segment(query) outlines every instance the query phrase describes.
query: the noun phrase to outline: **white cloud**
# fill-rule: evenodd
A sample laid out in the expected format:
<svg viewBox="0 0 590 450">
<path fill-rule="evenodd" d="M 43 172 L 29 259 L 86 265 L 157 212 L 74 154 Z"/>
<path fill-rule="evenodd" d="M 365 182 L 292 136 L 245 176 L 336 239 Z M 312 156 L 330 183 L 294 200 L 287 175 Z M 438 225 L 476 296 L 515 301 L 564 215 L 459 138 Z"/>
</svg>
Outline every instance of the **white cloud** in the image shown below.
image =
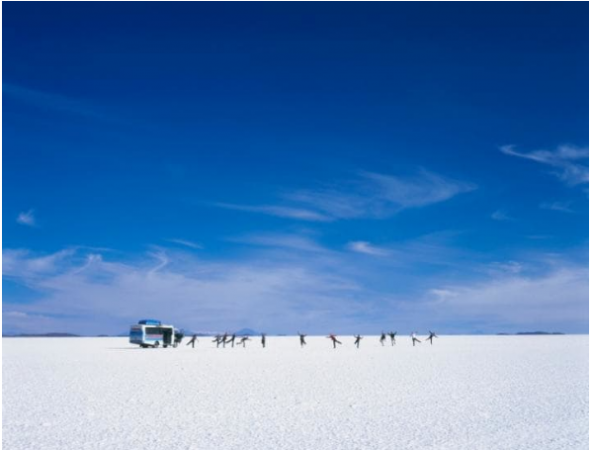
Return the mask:
<svg viewBox="0 0 590 450">
<path fill-rule="evenodd" d="M 501 210 L 497 210 L 492 213 L 490 217 L 494 220 L 499 221 L 511 221 L 515 220 L 515 219 L 508 215 L 505 211 Z"/>
<path fill-rule="evenodd" d="M 545 209 L 562 212 L 568 213 L 572 213 L 574 212 L 572 208 L 571 207 L 572 203 L 571 201 L 567 201 L 563 202 L 556 201 L 554 202 L 544 202 L 540 204 L 540 208 Z"/>
<path fill-rule="evenodd" d="M 16 219 L 17 223 L 28 226 L 34 226 L 36 225 L 36 221 L 33 209 L 28 211 L 19 213 L 19 214 Z"/>
<path fill-rule="evenodd" d="M 41 276 L 36 268 L 38 259 L 26 251 L 9 251 L 11 263 L 5 270 L 4 275 L 33 289 L 43 297 L 34 303 L 18 304 L 18 310 L 26 314 L 63 316 L 62 320 L 40 323 L 44 331 L 66 331 L 82 333 L 119 332 L 141 317 L 155 316 L 194 329 L 236 329 L 246 326 L 274 331 L 298 327 L 307 329 L 329 323 L 343 325 L 348 314 L 357 314 L 363 310 L 354 297 L 359 288 L 356 284 L 314 261 L 273 258 L 269 255 L 235 262 L 204 262 L 186 254 L 151 253 L 135 262 L 110 262 L 95 256 L 89 266 L 87 258 L 73 255 Z M 58 261 L 62 255 L 55 254 L 42 257 L 48 261 Z M 12 315 L 4 316 L 8 326 L 16 327 Z M 20 322 L 18 331 L 23 331 L 26 324 Z"/>
<path fill-rule="evenodd" d="M 376 185 L 378 195 L 386 202 L 394 205 L 398 205 L 402 208 L 420 207 L 436 203 L 445 201 L 459 194 L 472 191 L 476 188 L 475 184 L 449 179 L 425 170 L 421 170 L 416 176 L 405 177 L 368 173 L 364 174 L 367 179 L 373 181 Z"/>
<path fill-rule="evenodd" d="M 195 249 L 202 249 L 203 247 L 202 245 L 188 240 L 182 239 L 167 239 L 167 241 L 173 243 L 190 248 Z"/>
<path fill-rule="evenodd" d="M 253 212 L 301 220 L 324 222 L 342 219 L 369 218 L 384 218 L 408 208 L 417 208 L 448 200 L 456 195 L 477 189 L 475 184 L 449 179 L 425 170 L 421 170 L 414 176 L 395 176 L 362 171 L 357 178 L 331 186 L 284 193 L 281 205 L 263 205 L 257 206 L 220 203 L 216 206 L 230 209 Z"/>
<path fill-rule="evenodd" d="M 588 160 L 589 156 L 588 148 L 582 148 L 566 145 L 559 146 L 556 150 L 552 151 L 544 150 L 538 150 L 526 153 L 516 151 L 512 145 L 500 146 L 500 151 L 505 154 L 530 160 L 553 167 L 554 169 L 553 174 L 568 185 L 573 186 L 581 184 L 587 184 L 589 180 Z"/>
<path fill-rule="evenodd" d="M 55 112 L 72 114 L 80 116 L 108 121 L 112 121 L 113 117 L 100 111 L 94 106 L 90 105 L 88 101 L 84 101 L 59 94 L 51 93 L 4 82 L 2 85 L 2 92 L 5 96 L 36 107 L 41 109 Z"/>
<path fill-rule="evenodd" d="M 465 319 L 484 321 L 488 330 L 500 330 L 509 329 L 513 331 L 536 329 L 540 328 L 547 331 L 563 331 L 575 324 L 580 328 L 587 327 L 588 307 L 588 269 L 584 267 L 562 267 L 543 274 L 532 276 L 519 275 L 520 269 L 515 272 L 483 281 L 460 285 L 442 286 L 430 291 L 432 303 L 430 308 L 440 316 L 453 317 L 457 320 Z M 554 329 L 561 326 L 564 329 Z"/>
<path fill-rule="evenodd" d="M 217 203 L 216 206 L 227 209 L 249 212 L 261 213 L 273 216 L 315 222 L 325 222 L 333 220 L 328 216 L 318 212 L 306 209 L 285 206 L 267 205 L 261 205 L 257 206 L 253 205 L 239 205 L 228 203 Z"/>
<path fill-rule="evenodd" d="M 293 234 L 286 234 L 269 233 L 265 234 L 253 234 L 231 239 L 231 241 L 250 245 L 277 248 L 283 248 L 311 252 L 327 252 L 328 250 L 309 237 L 308 236 Z"/>
<path fill-rule="evenodd" d="M 34 300 L 23 303 L 17 298 L 4 295 L 4 329 L 13 332 L 65 331 L 84 334 L 125 332 L 129 324 L 143 317 L 155 317 L 194 330 L 232 330 L 246 326 L 271 332 L 323 332 L 328 329 L 338 332 L 378 332 L 383 326 L 416 329 L 434 327 L 451 331 L 473 331 L 475 321 L 488 331 L 541 328 L 565 331 L 580 329 L 587 318 L 587 266 L 566 264 L 554 255 L 529 255 L 529 261 L 508 261 L 482 265 L 474 255 L 443 247 L 436 239 L 428 238 L 386 247 L 388 258 L 366 258 L 360 265 L 356 253 L 325 250 L 310 238 L 286 235 L 259 235 L 243 238 L 254 247 L 246 254 L 242 248 L 234 259 L 208 259 L 193 252 L 174 249 L 156 250 L 142 255 L 100 254 L 82 249 L 66 249 L 50 255 L 38 255 L 30 251 L 5 249 L 3 253 L 3 276 L 11 282 L 26 286 L 35 293 Z M 356 241 L 351 249 L 371 254 L 383 250 L 365 241 Z"/>
<path fill-rule="evenodd" d="M 505 262 L 495 262 L 490 264 L 490 271 L 493 275 L 497 272 L 503 273 L 514 274 L 522 273 L 523 269 L 523 264 L 519 262 L 510 260 Z"/>
<path fill-rule="evenodd" d="M 4 249 L 2 256 L 2 264 L 3 276 L 27 279 L 53 273 L 64 270 L 64 266 L 70 262 L 70 258 L 74 255 L 75 249 L 70 248 L 48 255 L 40 256 L 32 254 L 29 250 L 20 250 Z"/>
<path fill-rule="evenodd" d="M 370 255 L 375 256 L 384 256 L 388 255 L 388 251 L 384 249 L 375 246 L 368 242 L 364 241 L 352 241 L 347 244 L 347 248 L 352 251 L 356 252 Z"/>
</svg>

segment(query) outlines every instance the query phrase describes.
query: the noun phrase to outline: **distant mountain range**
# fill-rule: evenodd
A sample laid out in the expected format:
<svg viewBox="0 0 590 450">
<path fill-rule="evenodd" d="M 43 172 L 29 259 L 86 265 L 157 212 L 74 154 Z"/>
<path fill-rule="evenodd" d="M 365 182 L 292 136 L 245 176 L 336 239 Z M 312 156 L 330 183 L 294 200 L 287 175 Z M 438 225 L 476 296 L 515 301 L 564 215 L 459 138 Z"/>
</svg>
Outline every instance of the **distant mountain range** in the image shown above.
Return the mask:
<svg viewBox="0 0 590 450">
<path fill-rule="evenodd" d="M 114 335 L 101 334 L 93 336 L 84 336 L 76 334 L 64 332 L 51 332 L 47 333 L 3 333 L 1 337 L 129 337 L 129 332 L 124 332 Z M 508 333 L 505 332 L 495 333 L 499 336 L 521 335 L 525 336 L 530 335 L 563 335 L 566 333 L 560 332 L 534 331 L 520 331 L 522 332 Z M 235 334 L 239 336 L 243 336 L 247 335 L 252 336 L 256 336 L 262 333 L 250 328 L 243 328 L 229 334 Z M 221 332 L 195 332 L 184 329 L 185 336 L 190 336 L 195 334 L 198 336 L 212 336 L 218 334 L 224 334 Z M 277 334 L 277 336 L 287 336 L 284 334 Z"/>
<path fill-rule="evenodd" d="M 82 337 L 79 335 L 70 333 L 58 332 L 52 332 L 50 333 L 45 333 L 35 334 L 31 333 L 9 334 L 3 334 L 2 337 Z"/>
<path fill-rule="evenodd" d="M 536 331 L 524 331 L 526 332 L 506 333 L 497 333 L 497 335 L 563 335 L 566 333 L 560 332 L 556 332 Z"/>
</svg>

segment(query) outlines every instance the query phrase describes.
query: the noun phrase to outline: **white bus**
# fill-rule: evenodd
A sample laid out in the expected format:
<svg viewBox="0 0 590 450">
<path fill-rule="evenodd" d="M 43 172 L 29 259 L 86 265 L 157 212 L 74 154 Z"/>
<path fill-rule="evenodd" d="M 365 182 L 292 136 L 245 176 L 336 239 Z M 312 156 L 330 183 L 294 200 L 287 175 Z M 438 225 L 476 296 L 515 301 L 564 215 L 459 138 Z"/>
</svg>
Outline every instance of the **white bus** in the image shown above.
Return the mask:
<svg viewBox="0 0 590 450">
<path fill-rule="evenodd" d="M 130 343 L 138 345 L 143 348 L 153 347 L 154 348 L 161 346 L 165 348 L 169 346 L 176 347 L 178 342 L 176 337 L 180 334 L 178 330 L 171 325 L 165 325 L 156 320 L 140 320 L 137 325 L 132 325 L 130 330 L 129 339 Z"/>
</svg>

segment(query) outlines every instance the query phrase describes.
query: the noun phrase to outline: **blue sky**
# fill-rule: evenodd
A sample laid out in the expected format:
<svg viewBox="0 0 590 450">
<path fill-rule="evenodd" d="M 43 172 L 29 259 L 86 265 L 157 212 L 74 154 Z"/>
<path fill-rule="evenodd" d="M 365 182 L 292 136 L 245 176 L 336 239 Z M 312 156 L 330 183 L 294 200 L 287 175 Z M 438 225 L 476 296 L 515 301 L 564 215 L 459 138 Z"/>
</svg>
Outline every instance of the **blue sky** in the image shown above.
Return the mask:
<svg viewBox="0 0 590 450">
<path fill-rule="evenodd" d="M 154 317 L 194 330 L 213 331 L 250 327 L 272 333 L 370 333 L 435 329 L 440 333 L 507 332 L 538 329 L 588 333 L 588 5 L 584 3 L 365 3 L 47 3 L 6 3 L 3 8 L 3 322 L 4 332 L 63 331 L 82 333 L 120 333 L 139 318 Z"/>
</svg>

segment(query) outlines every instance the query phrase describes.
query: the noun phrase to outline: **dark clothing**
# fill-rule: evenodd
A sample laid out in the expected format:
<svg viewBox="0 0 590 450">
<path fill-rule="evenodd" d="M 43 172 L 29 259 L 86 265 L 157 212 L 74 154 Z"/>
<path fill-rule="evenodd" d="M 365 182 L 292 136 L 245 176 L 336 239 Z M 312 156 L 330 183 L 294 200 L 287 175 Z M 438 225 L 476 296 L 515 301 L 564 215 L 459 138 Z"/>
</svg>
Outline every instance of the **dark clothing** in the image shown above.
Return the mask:
<svg viewBox="0 0 590 450">
<path fill-rule="evenodd" d="M 306 335 L 299 334 L 301 348 L 302 347 L 306 345 L 306 343 L 305 339 Z"/>
<path fill-rule="evenodd" d="M 360 345 L 360 340 L 363 338 L 359 335 L 355 336 L 354 346 L 355 344 L 358 349 Z"/>
<path fill-rule="evenodd" d="M 428 338 L 426 338 L 427 341 L 431 341 L 430 342 L 432 346 L 433 340 L 433 338 L 438 338 L 438 337 L 435 333 L 431 332 L 429 332 L 429 334 Z"/>
<path fill-rule="evenodd" d="M 193 335 L 191 339 L 190 339 L 186 345 L 189 346 L 187 345 L 192 345 L 192 349 L 193 347 L 194 349 L 195 341 L 199 340 L 197 339 L 197 335 Z"/>
<path fill-rule="evenodd" d="M 336 348 L 336 344 L 341 344 L 341 342 L 337 340 L 336 336 L 331 334 L 331 335 L 327 336 L 332 340 L 333 344 L 333 348 L 335 349 Z"/>
<path fill-rule="evenodd" d="M 395 345 L 396 341 L 395 338 L 397 333 L 392 333 L 394 332 L 390 333 L 389 332 L 389 336 L 391 340 L 391 344 L 392 346 Z"/>
</svg>

